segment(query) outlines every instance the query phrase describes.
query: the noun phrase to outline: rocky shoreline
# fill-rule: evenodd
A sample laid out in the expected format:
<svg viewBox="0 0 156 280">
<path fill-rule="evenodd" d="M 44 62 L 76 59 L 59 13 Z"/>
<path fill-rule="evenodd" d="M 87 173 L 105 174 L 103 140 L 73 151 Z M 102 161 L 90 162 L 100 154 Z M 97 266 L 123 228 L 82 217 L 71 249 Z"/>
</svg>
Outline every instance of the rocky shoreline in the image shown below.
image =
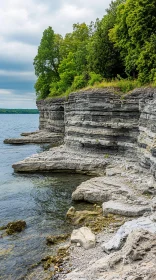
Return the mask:
<svg viewBox="0 0 156 280">
<path fill-rule="evenodd" d="M 54 276 L 36 276 L 35 272 L 27 279 L 92 280 L 154 280 L 156 276 L 156 199 L 156 184 L 155 180 L 156 172 L 156 88 L 137 89 L 126 95 L 122 94 L 115 89 L 108 88 L 89 90 L 84 92 L 71 94 L 68 99 L 44 100 L 37 103 L 40 113 L 40 134 L 51 133 L 52 137 L 57 133 L 61 134 L 63 145 L 53 148 L 48 151 L 30 157 L 13 165 L 15 172 L 67 172 L 88 174 L 96 176 L 82 184 L 72 193 L 72 199 L 76 201 L 85 201 L 102 205 L 103 216 L 119 215 L 129 220 L 113 235 L 111 231 L 115 232 L 114 228 L 105 229 L 95 237 L 94 246 L 90 247 L 76 237 L 76 245 L 67 244 L 69 256 L 61 261 L 61 271 L 59 267 Z M 83 240 L 92 235 L 85 229 L 80 229 Z M 33 135 L 24 137 L 37 137 Z"/>
</svg>

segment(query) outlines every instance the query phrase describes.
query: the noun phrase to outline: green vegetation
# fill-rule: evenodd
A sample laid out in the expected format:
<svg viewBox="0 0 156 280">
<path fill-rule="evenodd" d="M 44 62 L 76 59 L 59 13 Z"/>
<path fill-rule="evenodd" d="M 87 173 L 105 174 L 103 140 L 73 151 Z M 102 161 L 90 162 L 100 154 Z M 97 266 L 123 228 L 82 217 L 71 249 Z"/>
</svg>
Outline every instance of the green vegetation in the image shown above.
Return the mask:
<svg viewBox="0 0 156 280">
<path fill-rule="evenodd" d="M 0 114 L 37 114 L 39 113 L 37 109 L 6 109 L 0 108 Z"/>
<path fill-rule="evenodd" d="M 84 23 L 78 23 L 73 25 L 73 31 L 66 34 L 64 38 L 60 35 L 54 33 L 53 29 L 49 27 L 44 31 L 38 51 L 34 61 L 35 72 L 37 77 L 35 87 L 38 100 L 39 99 L 64 95 L 76 90 L 89 87 L 116 87 L 125 93 L 139 86 L 146 86 L 144 85 L 156 86 L 156 0 L 116 0 L 111 2 L 110 6 L 101 20 L 97 19 L 95 23 L 91 22 L 89 26 Z"/>
</svg>

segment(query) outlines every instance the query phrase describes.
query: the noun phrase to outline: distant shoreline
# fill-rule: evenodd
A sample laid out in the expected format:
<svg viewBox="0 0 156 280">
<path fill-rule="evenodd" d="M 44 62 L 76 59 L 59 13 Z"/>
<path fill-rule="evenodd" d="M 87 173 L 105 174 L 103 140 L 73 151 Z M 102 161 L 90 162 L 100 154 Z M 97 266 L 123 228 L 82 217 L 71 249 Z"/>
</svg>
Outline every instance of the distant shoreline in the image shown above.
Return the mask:
<svg viewBox="0 0 156 280">
<path fill-rule="evenodd" d="M 1 107 L 0 112 L 0 114 L 39 114 L 39 113 L 38 109 L 2 109 Z"/>
</svg>

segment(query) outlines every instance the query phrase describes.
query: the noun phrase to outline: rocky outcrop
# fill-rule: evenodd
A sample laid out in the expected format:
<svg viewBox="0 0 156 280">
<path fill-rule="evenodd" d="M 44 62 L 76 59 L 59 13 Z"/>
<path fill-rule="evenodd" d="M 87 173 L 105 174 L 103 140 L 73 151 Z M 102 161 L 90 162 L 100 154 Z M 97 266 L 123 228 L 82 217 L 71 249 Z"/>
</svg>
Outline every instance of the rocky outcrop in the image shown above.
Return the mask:
<svg viewBox="0 0 156 280">
<path fill-rule="evenodd" d="M 46 130 L 39 130 L 39 131 L 27 133 L 22 133 L 22 136 L 24 137 L 16 138 L 9 138 L 4 140 L 4 143 L 7 144 L 12 144 L 16 145 L 23 144 L 37 144 L 48 143 L 56 145 L 58 145 L 62 144 L 63 140 L 62 135 L 61 133 L 53 133 Z"/>
<path fill-rule="evenodd" d="M 13 138 L 5 139 L 4 142 L 6 144 L 31 144 L 50 143 L 55 146 L 56 145 L 60 145 L 63 143 L 64 137 L 64 132 L 65 128 L 64 121 L 64 105 L 65 99 L 63 98 L 58 98 L 60 99 L 55 99 L 43 100 L 37 101 L 37 105 L 40 113 L 39 122 L 39 131 L 34 132 L 22 133 L 20 138 Z"/>
<path fill-rule="evenodd" d="M 142 166 L 150 168 L 153 173 L 155 169 L 154 160 L 154 111 L 156 90 L 151 88 L 149 89 L 137 89 L 124 96 L 119 92 L 114 89 L 107 88 L 105 89 L 94 89 L 70 94 L 68 100 L 63 99 L 43 100 L 36 102 L 40 113 L 40 130 L 44 129 L 53 133 L 59 133 L 60 137 L 64 138 L 65 146 L 62 150 L 62 157 L 60 157 L 60 149 L 49 152 L 49 158 L 46 153 L 39 156 L 37 165 L 37 156 L 30 158 L 30 166 L 34 159 L 34 165 L 42 171 L 53 170 L 59 170 L 56 157 L 60 159 L 60 172 L 66 170 L 70 171 L 81 169 L 86 171 L 86 161 L 87 163 L 87 169 L 91 169 L 87 161 L 89 156 L 92 158 L 91 153 L 97 154 L 99 165 L 103 165 L 104 160 L 111 162 L 112 157 L 120 157 L 124 155 L 128 158 L 132 157 L 139 161 Z M 22 163 L 13 165 L 16 171 L 24 171 L 25 161 L 21 170 Z M 146 147 L 144 142 L 150 138 L 149 144 L 152 148 Z M 45 165 L 40 168 L 41 164 L 41 156 Z M 28 166 L 29 162 L 27 158 L 27 167 L 25 171 L 29 171 Z M 149 132 L 145 134 L 146 126 Z M 73 163 L 75 157 L 77 163 Z M 38 170 L 33 167 L 32 171 Z"/>
<path fill-rule="evenodd" d="M 69 96 L 68 100 L 65 104 L 65 142 L 67 146 L 82 149 L 86 148 L 88 149 L 100 151 L 109 155 L 118 153 L 136 153 L 138 133 L 139 133 L 138 124 L 140 115 L 139 110 L 139 100 L 144 98 L 144 91 L 139 89 L 121 98 L 121 93 L 117 92 L 114 90 L 108 88 L 106 89 L 94 89 L 78 93 L 74 93 Z M 146 93 L 147 96 L 152 93 Z"/>
<path fill-rule="evenodd" d="M 64 120 L 64 106 L 65 98 L 53 98 L 55 99 L 50 99 L 37 101 L 37 106 L 40 114 L 39 121 L 39 129 L 42 130 L 46 130 L 52 132 L 62 133 L 64 138 L 64 132 L 65 127 Z"/>
<path fill-rule="evenodd" d="M 155 90 L 153 96 L 152 100 L 147 99 L 143 99 L 140 103 L 140 111 L 141 113 L 139 121 L 139 128 L 138 147 L 138 152 L 140 164 L 144 167 L 151 170 L 151 171 L 154 175 L 156 178 L 156 93 Z"/>
<path fill-rule="evenodd" d="M 156 269 L 155 265 L 156 261 L 156 257 L 155 253 L 156 247 L 156 234 L 143 229 L 136 229 L 129 234 L 125 243 L 122 249 L 118 251 L 107 256 L 106 255 L 96 261 L 89 263 L 84 270 L 80 270 L 76 269 L 76 270 L 70 273 L 62 279 L 71 280 L 104 280 L 102 279 L 109 280 L 113 280 L 117 279 L 124 280 L 137 280 L 135 279 L 144 280 L 154 280 L 156 276 Z"/>
<path fill-rule="evenodd" d="M 86 174 L 94 175 L 99 174 L 104 174 L 107 163 L 108 160 L 103 157 L 104 156 L 100 154 L 98 158 L 96 153 L 92 153 L 91 155 L 84 151 L 83 153 L 81 152 L 69 149 L 65 146 L 59 146 L 61 147 L 56 147 L 51 149 L 48 151 L 38 154 L 34 155 L 31 157 L 29 157 L 24 160 L 13 165 L 14 170 L 18 172 L 33 172 L 40 171 L 45 172 L 43 171 L 60 172 L 66 172 Z"/>
<path fill-rule="evenodd" d="M 112 238 L 107 242 L 102 245 L 103 250 L 108 253 L 112 252 L 113 251 L 121 249 L 128 235 L 132 232 L 137 229 L 142 229 L 156 234 L 156 222 L 154 221 L 152 216 L 148 216 L 150 217 L 143 217 L 130 221 L 126 222 L 123 226 L 121 226 L 114 236 L 113 238 Z"/>
</svg>

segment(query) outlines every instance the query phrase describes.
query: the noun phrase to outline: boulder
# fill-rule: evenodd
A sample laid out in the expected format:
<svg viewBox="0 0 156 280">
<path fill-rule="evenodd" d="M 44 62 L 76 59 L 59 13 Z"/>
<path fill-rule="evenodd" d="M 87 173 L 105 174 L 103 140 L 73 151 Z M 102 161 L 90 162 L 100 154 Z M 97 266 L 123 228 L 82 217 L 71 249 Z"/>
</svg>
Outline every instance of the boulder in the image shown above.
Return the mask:
<svg viewBox="0 0 156 280">
<path fill-rule="evenodd" d="M 92 232 L 89 228 L 85 227 L 81 227 L 80 229 L 74 230 L 73 231 L 71 235 L 71 242 L 74 243 L 80 243 L 83 248 L 87 249 L 94 248 L 96 243 L 95 235 Z"/>
</svg>

